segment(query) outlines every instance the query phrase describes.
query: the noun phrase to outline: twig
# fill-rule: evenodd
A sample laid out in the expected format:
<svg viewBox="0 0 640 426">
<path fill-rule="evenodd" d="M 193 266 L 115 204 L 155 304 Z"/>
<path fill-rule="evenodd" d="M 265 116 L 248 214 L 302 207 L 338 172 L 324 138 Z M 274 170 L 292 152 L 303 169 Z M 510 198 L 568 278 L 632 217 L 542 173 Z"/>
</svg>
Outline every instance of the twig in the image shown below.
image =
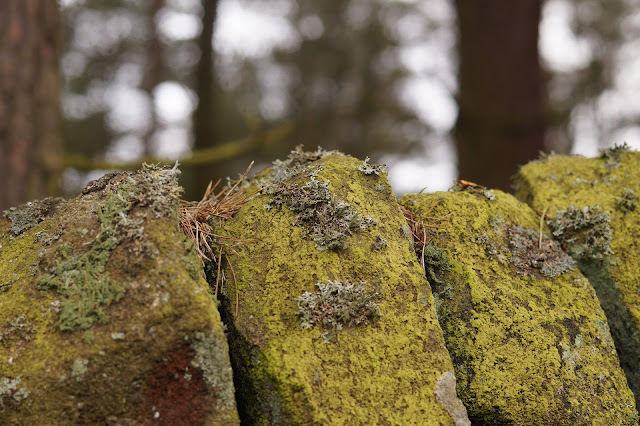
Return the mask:
<svg viewBox="0 0 640 426">
<path fill-rule="evenodd" d="M 542 239 L 543 235 L 542 233 L 544 221 L 545 216 L 548 209 L 548 206 L 547 206 L 542 213 L 541 218 L 540 216 L 539 235 L 539 249 L 542 249 Z"/>
<path fill-rule="evenodd" d="M 239 295 L 238 286 L 234 270 L 232 264 L 229 260 L 227 255 L 225 253 L 225 256 L 230 267 L 232 274 L 234 280 L 236 293 L 235 298 L 235 313 L 234 317 L 236 317 L 237 319 L 239 304 Z"/>
</svg>

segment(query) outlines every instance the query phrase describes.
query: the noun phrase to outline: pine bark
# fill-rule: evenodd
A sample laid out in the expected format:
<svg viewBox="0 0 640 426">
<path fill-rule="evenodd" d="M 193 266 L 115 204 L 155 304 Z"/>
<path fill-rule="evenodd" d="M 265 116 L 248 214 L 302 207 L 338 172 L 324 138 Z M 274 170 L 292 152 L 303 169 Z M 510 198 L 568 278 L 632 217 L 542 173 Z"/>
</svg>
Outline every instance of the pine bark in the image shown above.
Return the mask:
<svg viewBox="0 0 640 426">
<path fill-rule="evenodd" d="M 0 1 L 0 211 L 30 200 L 58 194 L 60 187 L 60 176 L 62 168 L 62 146 L 60 104 L 60 78 L 58 66 L 60 42 L 60 13 L 57 1 L 45 0 L 22 0 L 18 1 Z"/>
<path fill-rule="evenodd" d="M 458 98 L 459 112 L 454 132 L 458 151 L 459 177 L 490 187 L 511 191 L 511 177 L 518 171 L 518 166 L 536 158 L 543 148 L 546 125 L 544 115 L 546 97 L 538 50 L 539 23 L 541 15 L 542 0 L 455 0 L 458 15 L 459 89 Z"/>
</svg>

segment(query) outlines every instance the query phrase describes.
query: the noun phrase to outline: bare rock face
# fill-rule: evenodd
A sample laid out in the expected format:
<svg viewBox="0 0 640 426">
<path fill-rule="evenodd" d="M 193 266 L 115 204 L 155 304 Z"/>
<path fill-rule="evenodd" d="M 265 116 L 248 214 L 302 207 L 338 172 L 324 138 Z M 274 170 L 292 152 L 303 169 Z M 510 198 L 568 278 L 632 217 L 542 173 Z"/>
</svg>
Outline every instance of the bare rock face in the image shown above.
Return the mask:
<svg viewBox="0 0 640 426">
<path fill-rule="evenodd" d="M 572 156 L 554 156 L 530 163 L 523 167 L 515 179 L 518 186 L 517 196 L 540 211 L 546 210 L 547 220 L 555 238 L 564 245 L 595 289 L 608 319 L 614 341 L 630 387 L 635 393 L 636 403 L 640 405 L 640 286 L 640 211 L 637 207 L 640 191 L 640 152 L 630 152 L 628 147 L 624 145 L 602 151 L 598 158 L 587 158 Z"/>
<path fill-rule="evenodd" d="M 637 422 L 634 400 L 619 363 L 608 325 L 593 288 L 579 271 L 574 260 L 566 254 L 536 213 L 530 207 L 507 194 L 478 187 L 469 187 L 460 191 L 405 195 L 398 202 L 419 217 L 434 220 L 433 238 L 422 250 L 426 273 L 435 295 L 438 316 L 454 366 L 458 393 L 473 424 L 571 425 L 580 424 L 606 424 L 631 425 Z"/>
<path fill-rule="evenodd" d="M 139 172 L 110 174 L 90 184 L 81 195 L 71 200 L 45 199 L 7 210 L 0 219 L 0 424 L 206 424 L 211 425 L 240 424 L 235 403 L 228 348 L 215 302 L 203 277 L 200 261 L 178 227 L 178 206 L 180 189 L 177 183 L 178 170 L 146 166 Z"/>
<path fill-rule="evenodd" d="M 457 398 L 452 366 L 436 316 L 433 294 L 413 252 L 409 229 L 387 181 L 385 168 L 332 152 L 305 153 L 299 150 L 253 179 L 253 198 L 218 231 L 223 235 L 245 243 L 228 252 L 230 263 L 225 266 L 225 309 L 229 324 L 229 338 L 241 418 L 249 424 L 381 424 L 462 425 L 469 424 L 464 407 Z"/>
</svg>

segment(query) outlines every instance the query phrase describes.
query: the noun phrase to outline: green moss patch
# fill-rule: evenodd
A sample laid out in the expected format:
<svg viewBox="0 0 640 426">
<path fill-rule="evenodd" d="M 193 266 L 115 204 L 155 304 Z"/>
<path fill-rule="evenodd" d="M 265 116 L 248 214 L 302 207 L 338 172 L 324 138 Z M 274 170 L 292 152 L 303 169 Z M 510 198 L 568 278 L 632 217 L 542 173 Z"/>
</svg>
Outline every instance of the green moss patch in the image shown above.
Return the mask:
<svg viewBox="0 0 640 426">
<path fill-rule="evenodd" d="M 433 295 L 406 236 L 406 223 L 382 169 L 336 153 L 304 153 L 295 150 L 289 159 L 259 174 L 253 181 L 255 196 L 218 231 L 230 237 L 254 241 L 235 248 L 224 271 L 227 280 L 222 297 L 236 382 L 238 402 L 243 420 L 250 424 L 454 424 L 455 402 L 448 398 L 437 399 L 437 379 L 452 368 L 436 317 Z M 329 228 L 342 234 L 337 245 L 321 250 L 325 243 L 316 241 L 314 227 L 331 222 Z M 235 317 L 236 289 L 231 277 L 234 272 L 237 279 L 238 313 Z M 291 208 L 293 199 L 298 199 L 309 208 Z M 323 195 L 311 197 L 315 187 Z"/>
<path fill-rule="evenodd" d="M 640 403 L 640 299 L 640 250 L 638 244 L 640 240 L 640 213 L 635 207 L 640 181 L 640 153 L 630 151 L 628 146 L 622 145 L 601 152 L 599 158 L 587 158 L 571 156 L 558 156 L 530 163 L 523 167 L 517 177 L 517 196 L 538 210 L 547 209 L 547 215 L 551 217 L 548 222 L 557 239 L 562 242 L 577 262 L 579 268 L 594 287 L 606 315 L 621 363 L 626 374 L 629 385 L 635 394 L 636 404 Z"/>
<path fill-rule="evenodd" d="M 446 344 L 453 361 L 459 397 L 466 406 L 472 424 L 634 424 L 635 409 L 633 397 L 626 384 L 604 316 L 592 287 L 574 266 L 576 262 L 565 254 L 546 226 L 540 227 L 539 215 L 513 197 L 496 190 L 492 199 L 475 190 L 402 196 L 400 203 L 417 216 L 435 206 L 428 216 L 443 217 L 452 212 L 446 220 L 441 222 L 431 244 L 447 255 L 447 267 L 434 268 L 431 281 L 438 304 L 438 316 L 445 335 Z M 443 263 L 437 256 L 434 264 Z"/>
</svg>

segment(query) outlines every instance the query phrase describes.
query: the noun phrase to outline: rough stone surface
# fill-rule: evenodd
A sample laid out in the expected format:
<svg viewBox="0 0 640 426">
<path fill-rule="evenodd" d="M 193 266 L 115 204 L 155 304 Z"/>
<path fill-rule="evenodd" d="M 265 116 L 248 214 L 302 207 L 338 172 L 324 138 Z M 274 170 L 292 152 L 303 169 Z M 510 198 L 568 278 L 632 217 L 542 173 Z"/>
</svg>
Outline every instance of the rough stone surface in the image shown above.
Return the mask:
<svg viewBox="0 0 640 426">
<path fill-rule="evenodd" d="M 603 308 L 607 315 L 620 360 L 630 386 L 636 397 L 636 404 L 640 404 L 640 246 L 640 211 L 636 206 L 640 189 L 640 152 L 629 152 L 625 146 L 604 150 L 598 158 L 587 158 L 572 156 L 556 156 L 530 163 L 523 167 L 517 176 L 517 196 L 538 210 L 547 210 L 547 215 L 556 219 L 549 221 L 559 239 L 564 240 L 577 262 L 580 269 L 595 288 Z"/>
<path fill-rule="evenodd" d="M 465 191 L 402 196 L 400 203 L 415 214 L 421 214 L 434 207 L 427 216 L 445 217 L 429 247 L 430 256 L 425 256 L 426 269 L 431 268 L 432 285 L 447 346 L 454 363 L 458 394 L 466 407 L 472 424 L 574 425 L 579 424 L 636 424 L 637 420 L 633 396 L 627 385 L 617 357 L 606 319 L 592 287 L 574 266 L 575 262 L 562 252 L 559 244 L 552 241 L 547 226 L 540 228 L 540 218 L 526 205 L 509 195 L 496 190 L 489 194 L 476 188 L 469 188 Z"/>
<path fill-rule="evenodd" d="M 111 174 L 87 187 L 83 194 L 69 201 L 45 200 L 10 209 L 0 219 L 0 424 L 121 424 L 210 425 L 239 424 L 226 341 L 215 302 L 201 273 L 200 261 L 177 225 L 178 199 L 177 170 L 146 167 L 140 172 Z"/>
<path fill-rule="evenodd" d="M 234 249 L 225 272 L 226 315 L 241 419 L 248 424 L 414 424 L 428 425 L 464 424 L 466 413 L 454 393 L 445 393 L 446 384 L 437 381 L 453 368 L 437 321 L 432 293 L 413 252 L 407 225 L 386 179 L 384 168 L 334 153 L 294 151 L 287 161 L 279 162 L 253 180 L 264 187 L 223 227 L 228 236 L 252 241 Z M 235 317 L 236 293 L 239 307 Z"/>
</svg>

